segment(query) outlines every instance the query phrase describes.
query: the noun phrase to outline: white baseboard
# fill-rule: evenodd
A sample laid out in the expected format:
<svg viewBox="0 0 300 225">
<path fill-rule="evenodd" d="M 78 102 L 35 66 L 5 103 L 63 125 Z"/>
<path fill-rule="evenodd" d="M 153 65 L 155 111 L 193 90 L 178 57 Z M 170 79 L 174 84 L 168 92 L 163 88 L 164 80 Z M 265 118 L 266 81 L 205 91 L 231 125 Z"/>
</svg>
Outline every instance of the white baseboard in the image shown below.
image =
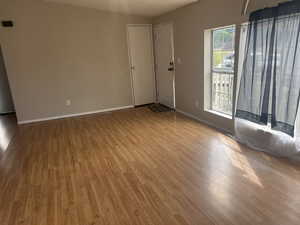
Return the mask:
<svg viewBox="0 0 300 225">
<path fill-rule="evenodd" d="M 177 112 L 186 116 L 195 120 L 197 120 L 197 121 L 205 124 L 222 132 L 222 133 L 231 134 L 232 134 L 232 132 L 226 129 L 218 127 L 215 125 L 211 123 L 201 119 L 193 115 L 182 110 L 176 108 L 176 112 Z"/>
<path fill-rule="evenodd" d="M 81 116 L 94 114 L 108 112 L 120 110 L 125 109 L 133 108 L 135 106 L 131 105 L 129 106 L 127 106 L 117 107 L 105 109 L 93 111 L 80 113 L 75 114 L 71 114 L 59 116 L 52 117 L 42 118 L 31 120 L 18 121 L 18 124 L 25 124 L 38 122 L 47 121 L 53 120 L 66 118 L 75 117 Z"/>
</svg>

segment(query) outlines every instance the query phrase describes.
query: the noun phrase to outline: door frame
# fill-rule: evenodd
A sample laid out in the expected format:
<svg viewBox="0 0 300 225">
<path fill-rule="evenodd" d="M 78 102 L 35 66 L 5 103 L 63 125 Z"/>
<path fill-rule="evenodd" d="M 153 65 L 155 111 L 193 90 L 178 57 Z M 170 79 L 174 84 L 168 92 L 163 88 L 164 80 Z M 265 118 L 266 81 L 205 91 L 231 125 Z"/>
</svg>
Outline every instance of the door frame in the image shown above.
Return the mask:
<svg viewBox="0 0 300 225">
<path fill-rule="evenodd" d="M 156 89 L 157 91 L 156 84 L 156 78 L 155 61 L 154 48 L 153 29 L 153 25 L 151 24 L 127 24 L 126 27 L 127 45 L 129 61 L 129 67 L 131 84 L 132 98 L 132 104 L 133 106 L 137 106 L 135 102 L 134 82 L 134 77 L 132 71 L 132 59 L 130 49 L 129 31 L 129 27 L 146 26 L 150 28 L 151 32 L 150 38 L 151 44 L 151 53 L 153 61 L 152 71 L 154 84 L 153 97 L 156 102 L 157 98 L 157 94 Z"/>
<path fill-rule="evenodd" d="M 171 28 L 171 33 L 172 31 L 171 38 L 171 43 L 173 58 L 174 67 L 173 76 L 173 109 L 176 109 L 176 67 L 175 56 L 174 37 L 174 22 L 170 21 L 171 22 L 165 22 L 157 24 L 154 25 L 153 30 L 153 34 L 154 38 L 153 43 L 154 51 L 155 51 L 155 46 L 156 39 L 155 34 L 155 27 L 161 26 L 164 25 L 169 25 Z M 155 52 L 154 53 L 155 66 L 156 82 L 156 98 L 158 103 L 159 101 L 159 89 L 158 91 L 159 85 L 157 75 L 156 56 L 156 52 Z"/>
</svg>

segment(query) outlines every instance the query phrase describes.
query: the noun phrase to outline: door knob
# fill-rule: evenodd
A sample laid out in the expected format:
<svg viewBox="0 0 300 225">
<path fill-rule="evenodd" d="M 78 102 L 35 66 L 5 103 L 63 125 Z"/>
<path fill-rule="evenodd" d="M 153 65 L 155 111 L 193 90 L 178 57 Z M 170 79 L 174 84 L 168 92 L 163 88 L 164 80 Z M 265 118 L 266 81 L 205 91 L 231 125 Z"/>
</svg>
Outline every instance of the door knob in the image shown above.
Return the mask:
<svg viewBox="0 0 300 225">
<path fill-rule="evenodd" d="M 170 67 L 169 66 L 168 71 L 174 71 L 174 62 L 172 61 L 169 63 Z"/>
</svg>

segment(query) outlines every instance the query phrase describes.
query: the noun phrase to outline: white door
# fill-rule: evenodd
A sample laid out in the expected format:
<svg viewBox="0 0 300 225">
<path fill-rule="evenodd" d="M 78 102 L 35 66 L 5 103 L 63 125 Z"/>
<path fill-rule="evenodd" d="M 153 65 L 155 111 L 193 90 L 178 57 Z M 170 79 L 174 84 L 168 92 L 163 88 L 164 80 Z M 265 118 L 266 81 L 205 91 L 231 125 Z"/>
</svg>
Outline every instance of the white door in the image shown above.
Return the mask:
<svg viewBox="0 0 300 225">
<path fill-rule="evenodd" d="M 152 27 L 151 25 L 128 25 L 128 40 L 129 52 L 131 68 L 132 81 L 134 101 L 135 106 L 147 104 L 155 102 L 155 93 L 156 95 L 155 86 L 154 61 L 153 50 Z"/>
<path fill-rule="evenodd" d="M 175 108 L 175 71 L 174 58 L 173 35 L 173 28 L 172 24 L 160 24 L 154 27 L 155 47 L 155 56 L 156 70 L 157 88 L 158 102 L 171 108 Z"/>
</svg>

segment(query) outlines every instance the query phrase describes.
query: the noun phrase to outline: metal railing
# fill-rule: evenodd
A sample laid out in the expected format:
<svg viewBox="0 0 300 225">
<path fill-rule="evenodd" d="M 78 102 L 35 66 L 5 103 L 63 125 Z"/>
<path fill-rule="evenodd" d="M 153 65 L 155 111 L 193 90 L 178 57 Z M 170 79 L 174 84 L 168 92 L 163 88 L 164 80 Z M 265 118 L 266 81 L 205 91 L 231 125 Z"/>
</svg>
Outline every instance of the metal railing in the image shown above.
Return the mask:
<svg viewBox="0 0 300 225">
<path fill-rule="evenodd" d="M 214 71 L 212 72 L 211 89 L 212 93 L 211 102 L 211 106 L 212 110 L 230 115 L 232 115 L 233 90 L 234 78 L 234 73 L 231 71 L 225 72 L 227 71 Z"/>
</svg>

